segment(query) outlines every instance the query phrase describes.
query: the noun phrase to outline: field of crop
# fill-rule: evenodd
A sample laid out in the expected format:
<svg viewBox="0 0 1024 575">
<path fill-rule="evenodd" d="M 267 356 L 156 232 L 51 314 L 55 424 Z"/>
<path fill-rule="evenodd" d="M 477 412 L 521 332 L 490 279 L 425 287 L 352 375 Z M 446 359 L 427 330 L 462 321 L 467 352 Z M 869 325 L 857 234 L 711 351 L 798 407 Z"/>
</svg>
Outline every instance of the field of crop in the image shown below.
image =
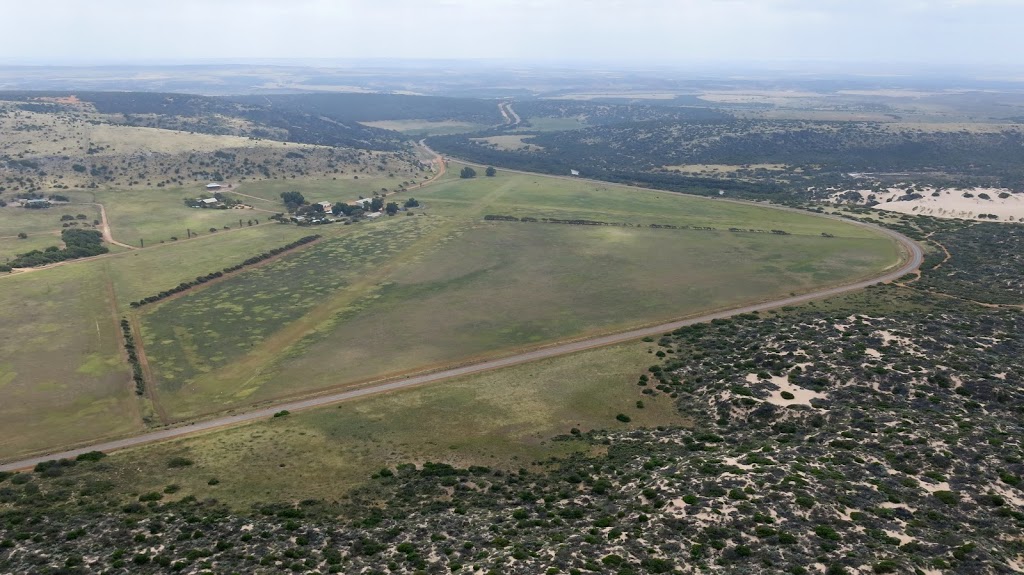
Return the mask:
<svg viewBox="0 0 1024 575">
<path fill-rule="evenodd" d="M 374 470 L 406 462 L 440 461 L 463 465 L 483 465 L 501 469 L 516 469 L 578 448 L 578 444 L 550 441 L 553 436 L 569 433 L 572 427 L 582 430 L 684 424 L 667 396 L 652 398 L 641 394 L 636 379 L 655 359 L 647 351 L 654 345 L 637 342 L 524 365 L 438 384 L 360 400 L 195 437 L 119 453 L 105 460 L 116 468 L 108 476 L 117 478 L 118 490 L 136 493 L 162 490 L 172 482 L 182 489 L 174 496 L 213 497 L 243 510 L 256 501 L 317 499 L 336 500 L 354 486 L 365 482 Z M 195 465 L 163 470 L 173 456 L 193 460 Z M 628 425 L 614 419 L 618 413 L 628 414 L 632 420 Z M 160 473 L 146 471 L 159 465 Z M 220 482 L 214 486 L 208 485 L 212 478 Z"/>
<path fill-rule="evenodd" d="M 496 178 L 452 179 L 415 193 L 430 215 L 395 218 L 345 229 L 345 233 L 250 273 L 143 311 L 142 321 L 147 353 L 155 370 L 161 402 L 174 419 L 185 419 L 237 407 L 501 354 L 556 341 L 610 332 L 861 278 L 899 261 L 894 242 L 843 222 L 745 204 L 610 187 L 584 182 L 508 174 Z M 593 218 L 632 223 L 630 227 L 582 226 L 517 222 L 484 222 L 481 216 L 491 213 Z M 685 226 L 714 224 L 717 230 L 651 229 L 649 223 Z M 727 231 L 729 227 L 786 230 L 789 235 Z"/>
</svg>

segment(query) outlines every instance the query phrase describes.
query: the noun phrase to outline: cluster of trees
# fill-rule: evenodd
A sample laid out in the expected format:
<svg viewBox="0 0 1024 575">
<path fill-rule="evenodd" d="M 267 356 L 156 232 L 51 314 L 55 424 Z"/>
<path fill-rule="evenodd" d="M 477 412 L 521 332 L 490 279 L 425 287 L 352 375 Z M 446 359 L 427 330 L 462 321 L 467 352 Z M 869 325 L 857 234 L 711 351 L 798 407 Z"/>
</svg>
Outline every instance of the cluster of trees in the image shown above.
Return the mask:
<svg viewBox="0 0 1024 575">
<path fill-rule="evenodd" d="M 140 360 L 139 359 L 130 323 L 125 317 L 120 322 L 125 349 L 132 371 L 136 394 L 140 396 L 145 395 L 145 380 Z"/>
<path fill-rule="evenodd" d="M 184 282 L 173 288 L 162 291 L 158 294 L 130 303 L 131 308 L 136 308 L 160 301 L 176 294 L 184 292 L 190 289 L 221 277 L 226 274 L 232 273 L 256 264 L 285 252 L 313 242 L 321 238 L 320 234 L 307 236 L 288 244 L 247 259 L 239 264 L 227 267 L 222 270 L 198 277 L 194 281 Z"/>
<path fill-rule="evenodd" d="M 109 249 L 102 244 L 102 235 L 99 231 L 68 228 L 63 230 L 61 236 L 66 248 L 61 249 L 56 246 L 49 247 L 44 250 L 35 250 L 19 255 L 8 264 L 12 267 L 21 268 L 42 266 L 63 261 L 83 258 L 108 253 Z"/>
<path fill-rule="evenodd" d="M 295 212 L 300 207 L 306 204 L 306 199 L 300 192 L 294 191 L 287 191 L 280 194 L 281 199 L 289 212 Z"/>
<path fill-rule="evenodd" d="M 460 172 L 460 178 L 464 179 L 468 179 L 475 178 L 477 174 L 473 168 L 466 166 Z"/>
</svg>

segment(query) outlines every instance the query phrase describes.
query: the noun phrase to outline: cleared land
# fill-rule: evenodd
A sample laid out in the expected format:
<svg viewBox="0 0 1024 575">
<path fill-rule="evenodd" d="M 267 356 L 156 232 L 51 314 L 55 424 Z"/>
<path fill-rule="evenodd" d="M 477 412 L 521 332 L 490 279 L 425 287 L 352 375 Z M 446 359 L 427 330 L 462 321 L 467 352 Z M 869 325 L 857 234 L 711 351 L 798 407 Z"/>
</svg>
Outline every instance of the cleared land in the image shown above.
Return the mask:
<svg viewBox="0 0 1024 575">
<path fill-rule="evenodd" d="M 483 465 L 503 469 L 517 469 L 554 456 L 563 456 L 582 447 L 578 443 L 551 441 L 554 436 L 566 434 L 574 427 L 581 430 L 685 424 L 668 397 L 651 398 L 642 394 L 635 380 L 655 359 L 648 351 L 654 345 L 638 342 L 543 361 L 449 381 L 442 384 L 368 398 L 213 433 L 122 452 L 107 460 L 116 467 L 118 490 L 133 492 L 161 491 L 170 482 L 183 488 L 174 496 L 214 497 L 240 509 L 273 495 L 287 501 L 312 498 L 337 499 L 353 487 L 366 481 L 373 470 L 408 462 L 443 461 L 465 465 Z M 145 470 L 154 464 L 162 466 L 173 457 L 186 457 L 196 464 L 153 475 Z M 615 420 L 617 413 L 630 414 L 630 424 Z M 208 484 L 212 477 L 220 481 L 215 487 Z M 236 472 L 246 468 L 245 478 Z"/>
<path fill-rule="evenodd" d="M 86 219 L 72 219 L 76 227 L 93 230 L 92 223 L 100 218 L 98 207 L 86 205 L 66 205 L 56 206 L 46 209 L 25 209 L 12 204 L 0 209 L 0 262 L 6 261 L 16 255 L 36 249 L 44 249 L 50 246 L 62 246 L 60 235 L 63 224 L 69 222 L 60 220 L 64 215 L 73 218 L 82 214 Z M 18 233 L 25 233 L 28 237 L 24 239 L 18 239 Z"/>
<path fill-rule="evenodd" d="M 864 277 L 899 261 L 895 244 L 871 231 L 802 214 L 656 192 L 605 188 L 597 184 L 511 174 L 467 181 L 454 179 L 415 193 L 428 215 L 396 217 L 363 226 L 237 278 L 143 310 L 141 319 L 147 353 L 154 368 L 162 404 L 175 419 L 186 419 L 241 406 L 376 380 L 386 376 L 441 367 L 486 356 L 509 354 L 545 343 L 615 331 L 752 301 L 759 301 Z M 482 221 L 487 213 L 604 220 L 631 224 L 623 227 Z M 649 224 L 717 227 L 713 230 L 650 229 Z M 789 235 L 727 231 L 730 227 L 747 228 L 786 230 Z"/>
<path fill-rule="evenodd" d="M 117 322 L 133 301 L 230 265 L 308 234 L 308 230 L 274 225 L 119 254 L 91 261 L 80 261 L 44 271 L 14 276 L 0 275 L 0 373 L 0 386 L 5 398 L 0 404 L 0 457 L 129 434 L 141 430 L 151 407 L 137 398 L 123 354 Z"/>
<path fill-rule="evenodd" d="M 367 126 L 396 131 L 406 135 L 420 137 L 425 136 L 467 133 L 479 131 L 489 127 L 482 124 L 452 120 L 444 121 L 414 120 L 397 120 L 360 122 Z"/>
<path fill-rule="evenodd" d="M 461 181 L 456 165 L 435 185 L 394 196 L 400 203 L 411 194 L 422 207 L 378 222 L 308 229 L 272 224 L 234 229 L 255 212 L 189 209 L 180 200 L 195 191 L 185 187 L 138 191 L 67 191 L 75 202 L 103 201 L 116 238 L 132 244 L 145 237 L 147 248 L 0 281 L 0 322 L 20 327 L 2 333 L 3 380 L 8 399 L 0 409 L 1 457 L 135 433 L 164 413 L 176 421 L 343 387 L 354 387 L 397 374 L 434 369 L 493 356 L 503 356 L 548 343 L 610 332 L 867 276 L 897 261 L 896 245 L 870 231 L 836 221 L 749 205 L 512 173 Z M 236 189 L 277 209 L 280 191 L 301 190 L 311 201 L 347 199 L 402 180 L 396 177 L 247 182 Z M 126 304 L 310 234 L 323 233 L 324 241 L 265 265 L 159 304 L 132 311 Z M 137 398 L 121 353 L 117 320 L 136 313 L 152 371 L 156 404 Z M 483 221 L 486 214 L 606 221 L 624 226 L 589 226 Z M 30 215 L 55 234 L 60 215 L 52 209 Z M 170 241 L 187 227 L 202 229 L 199 239 Z M 716 230 L 652 229 L 649 225 L 710 226 Z M 786 231 L 788 235 L 728 231 L 729 227 Z M 80 204 L 64 208 L 76 213 L 95 206 Z M 205 228 L 226 225 L 233 229 L 210 234 Z"/>
</svg>

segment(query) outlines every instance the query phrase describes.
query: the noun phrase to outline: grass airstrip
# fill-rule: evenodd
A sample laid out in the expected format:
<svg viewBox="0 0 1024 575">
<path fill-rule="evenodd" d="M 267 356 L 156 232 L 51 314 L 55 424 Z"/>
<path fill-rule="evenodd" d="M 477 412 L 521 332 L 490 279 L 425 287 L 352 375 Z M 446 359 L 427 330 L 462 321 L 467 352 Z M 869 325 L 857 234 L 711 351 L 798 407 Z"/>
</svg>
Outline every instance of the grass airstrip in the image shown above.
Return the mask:
<svg viewBox="0 0 1024 575">
<path fill-rule="evenodd" d="M 155 412 L 177 422 L 249 406 L 520 351 L 554 342 L 612 332 L 856 280 L 897 264 L 901 255 L 893 241 L 848 223 L 758 206 L 501 171 L 496 178 L 459 179 L 457 165 L 438 183 L 393 197 L 400 203 L 412 195 L 422 206 L 378 221 L 310 229 L 278 224 L 238 227 L 236 210 L 225 212 L 221 231 L 40 271 L 0 278 L 0 324 L 17 327 L 0 331 L 0 458 L 133 433 L 156 423 Z M 430 437 L 427 421 L 448 422 L 430 402 L 480 406 L 482 411 L 462 410 L 467 423 L 503 420 L 483 408 L 485 393 L 537 395 L 495 429 L 562 429 L 564 420 L 605 427 L 608 413 L 632 404 L 605 403 L 601 394 L 635 393 L 635 379 L 648 357 L 644 351 L 615 371 L 610 364 L 607 378 L 567 377 L 564 390 L 540 377 L 540 364 L 349 404 L 329 413 L 348 413 L 378 436 L 391 434 L 397 456 L 413 457 L 416 452 L 397 448 L 410 437 Z M 95 196 L 106 206 L 114 236 L 124 242 L 123 229 L 159 237 L 210 215 L 184 206 L 182 189 L 154 192 L 101 192 Z M 160 303 L 133 310 L 127 304 L 313 233 L 325 239 L 268 263 Z M 152 373 L 156 405 L 136 397 L 118 339 L 117 322 L 124 315 L 136 319 Z M 246 184 L 240 192 L 272 201 L 290 185 L 312 199 L 338 200 L 372 193 L 351 179 Z M 589 367 L 627 352 L 604 350 L 563 358 L 569 373 L 589 373 Z M 595 226 L 483 220 L 488 213 L 520 217 L 597 220 L 619 225 Z M 347 426 L 311 412 L 306 435 L 348 436 Z M 218 442 L 258 433 L 259 426 L 212 435 L 195 449 L 216 455 Z M 565 406 L 571 394 L 595 398 L 593 407 Z M 406 422 L 390 432 L 378 409 Z M 487 380 L 493 391 L 471 389 L 468 382 Z M 787 235 L 733 231 L 729 228 L 785 231 Z M 468 427 L 464 437 L 497 433 Z M 528 437 L 520 457 L 533 457 Z M 538 402 L 551 403 L 547 411 L 529 407 Z M 437 429 L 438 437 L 464 435 Z"/>
</svg>

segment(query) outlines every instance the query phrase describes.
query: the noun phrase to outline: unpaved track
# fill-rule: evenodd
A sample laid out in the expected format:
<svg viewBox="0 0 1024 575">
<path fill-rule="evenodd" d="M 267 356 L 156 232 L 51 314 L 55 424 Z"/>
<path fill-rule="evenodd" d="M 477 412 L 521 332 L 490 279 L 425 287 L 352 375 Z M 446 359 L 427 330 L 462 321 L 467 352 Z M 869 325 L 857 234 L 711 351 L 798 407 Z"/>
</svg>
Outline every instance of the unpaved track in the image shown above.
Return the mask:
<svg viewBox="0 0 1024 575">
<path fill-rule="evenodd" d="M 891 282 L 918 269 L 923 260 L 923 251 L 914 241 L 899 233 L 871 224 L 832 217 L 865 228 L 874 230 L 898 242 L 904 252 L 905 261 L 899 266 L 876 277 L 800 295 L 733 308 L 719 310 L 684 319 L 608 335 L 553 345 L 523 353 L 394 380 L 385 380 L 357 389 L 327 394 L 170 428 L 131 437 L 89 445 L 74 449 L 13 461 L 0 465 L 0 472 L 31 468 L 40 462 L 55 459 L 72 458 L 89 451 L 109 452 L 269 418 L 281 410 L 295 412 L 364 397 L 559 356 L 663 334 L 682 327 L 757 311 L 762 311 L 793 305 L 860 290 L 875 284 Z M 766 208 L 791 210 L 766 204 Z"/>
</svg>

